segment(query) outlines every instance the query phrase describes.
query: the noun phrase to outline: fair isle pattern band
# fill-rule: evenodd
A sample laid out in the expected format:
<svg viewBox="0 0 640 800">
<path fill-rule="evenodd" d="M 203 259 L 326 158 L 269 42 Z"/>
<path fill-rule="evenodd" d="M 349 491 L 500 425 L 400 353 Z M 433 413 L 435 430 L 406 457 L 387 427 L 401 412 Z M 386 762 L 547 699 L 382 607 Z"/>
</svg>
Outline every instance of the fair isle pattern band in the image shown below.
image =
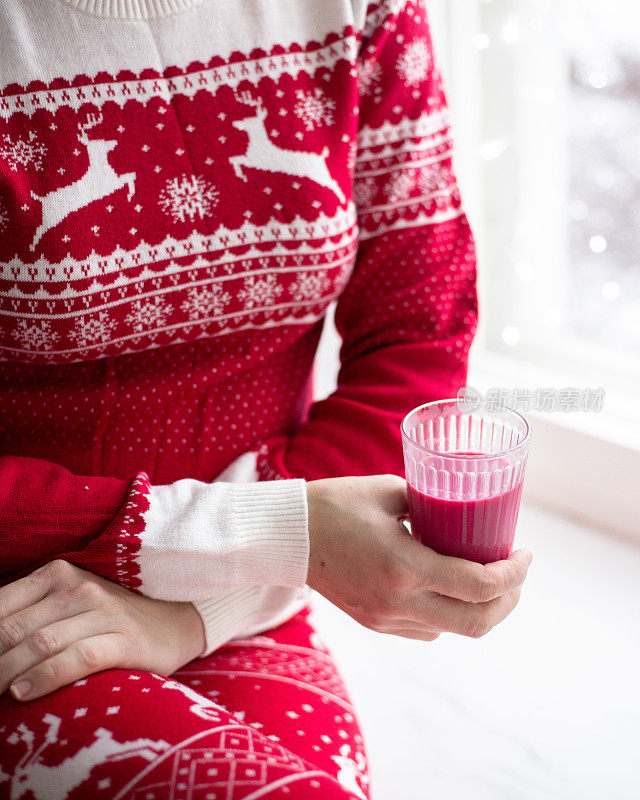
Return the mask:
<svg viewBox="0 0 640 800">
<path fill-rule="evenodd" d="M 359 209 L 360 241 L 366 240 L 388 231 L 444 222 L 463 215 L 461 200 L 452 166 L 452 143 L 449 116 L 443 110 L 425 114 L 414 120 L 404 119 L 393 125 L 389 121 L 376 130 L 364 126 L 359 135 L 359 147 L 355 161 L 354 197 Z"/>
<path fill-rule="evenodd" d="M 420 37 L 414 39 L 411 26 L 418 25 L 419 9 L 413 3 L 390 0 L 371 7 L 367 22 L 383 29 L 398 51 L 387 67 L 406 84 L 407 101 L 361 119 L 361 103 L 383 104 L 381 69 L 369 52 L 357 53 L 361 37 L 349 25 L 316 41 L 212 57 L 208 63 L 192 62 L 187 69 L 121 71 L 116 75 L 61 77 L 48 84 L 0 87 L 0 167 L 8 178 L 8 192 L 0 203 L 0 360 L 40 363 L 69 363 L 242 332 L 291 327 L 290 336 L 320 320 L 330 302 L 340 297 L 356 264 L 358 243 L 389 232 L 447 222 L 463 214 L 451 163 L 450 122 L 439 92 L 440 79 Z M 433 96 L 414 108 L 422 83 L 431 80 Z M 396 35 L 397 16 L 404 8 L 408 21 L 404 34 Z"/>
<path fill-rule="evenodd" d="M 145 104 L 156 97 L 168 104 L 178 94 L 192 99 L 198 92 L 203 90 L 215 93 L 222 85 L 235 90 L 241 83 L 248 82 L 256 86 L 264 77 L 279 80 L 285 75 L 296 78 L 301 74 L 312 76 L 321 66 L 331 71 L 338 60 L 355 61 L 357 50 L 357 39 L 353 34 L 341 39 L 331 38 L 335 40 L 324 46 L 289 52 L 278 52 L 217 65 L 168 77 L 158 74 L 154 77 L 129 79 L 115 77 L 110 81 L 92 83 L 87 77 L 82 85 L 40 89 L 29 91 L 28 87 L 0 97 L 0 118 L 7 119 L 17 111 L 31 117 L 37 110 L 47 110 L 53 112 L 62 107 L 78 110 L 88 103 L 99 110 L 106 102 L 112 102 L 121 107 L 130 100 Z"/>
<path fill-rule="evenodd" d="M 55 301 L 64 301 L 64 308 L 69 311 L 60 316 L 75 316 L 70 301 L 75 298 L 87 298 L 98 293 L 100 300 L 107 307 L 112 306 L 111 299 L 124 296 L 123 288 L 135 285 L 137 294 L 145 294 L 145 282 L 149 281 L 154 290 L 160 291 L 167 285 L 175 286 L 184 281 L 180 274 L 184 272 L 192 285 L 201 285 L 202 270 L 222 281 L 234 279 L 236 271 L 246 277 L 264 273 L 269 270 L 287 273 L 321 268 L 344 267 L 345 260 L 353 258 L 356 243 L 355 236 L 345 236 L 332 246 L 327 246 L 320 250 L 305 248 L 292 253 L 284 248 L 275 248 L 266 255 L 253 248 L 239 255 L 226 251 L 220 256 L 211 255 L 184 256 L 177 260 L 165 261 L 161 269 L 151 269 L 152 262 L 146 262 L 142 271 L 134 276 L 130 273 L 120 272 L 106 290 L 96 278 L 85 288 L 74 286 L 63 281 L 31 292 L 17 285 L 5 294 L 11 299 L 9 314 L 20 314 L 20 299 L 48 300 L 47 309 L 53 314 Z M 32 301 L 26 308 L 33 308 Z M 55 294 L 56 287 L 60 291 Z"/>
<path fill-rule="evenodd" d="M 61 555 L 78 566 L 93 572 L 118 583 L 133 591 L 139 591 L 142 585 L 138 556 L 146 524 L 145 515 L 149 510 L 150 504 L 151 484 L 148 472 L 138 471 L 131 482 L 126 503 L 116 514 L 103 533 L 80 549 Z"/>
<path fill-rule="evenodd" d="M 123 271 L 114 283 L 104 289 L 96 279 L 84 292 L 69 289 L 56 296 L 40 291 L 40 298 L 47 296 L 44 312 L 29 294 L 11 298 L 10 307 L 0 318 L 15 319 L 24 344 L 15 353 L 27 354 L 30 342 L 35 339 L 53 357 L 76 358 L 87 355 L 91 348 L 102 354 L 118 348 L 123 352 L 133 352 L 144 337 L 157 345 L 280 325 L 307 325 L 315 323 L 330 302 L 338 296 L 347 281 L 353 265 L 357 243 L 353 237 L 339 246 L 308 253 L 281 251 L 279 255 L 252 253 L 234 257 L 228 251 L 216 260 L 203 257 L 190 258 L 180 264 L 173 259 L 162 274 L 147 268 L 135 278 Z M 131 308 L 133 331 L 123 336 L 116 336 L 113 321 L 126 308 Z M 187 319 L 180 319 L 177 309 L 184 311 Z M 62 335 L 64 325 L 68 333 L 66 339 Z"/>
<path fill-rule="evenodd" d="M 141 543 L 142 534 L 145 528 L 145 514 L 149 511 L 150 502 L 151 484 L 149 476 L 146 472 L 142 471 L 137 474 L 132 482 L 127 502 L 120 518 L 116 517 L 115 521 L 119 529 L 118 539 L 116 543 L 116 581 L 132 590 L 140 589 L 141 584 L 139 565 L 135 557 L 139 550 Z"/>
<path fill-rule="evenodd" d="M 28 195 L 17 185 L 16 195 L 22 194 L 23 238 L 10 258 L 0 258 L 0 325 L 10 334 L 1 337 L 0 351 L 6 358 L 50 362 L 75 361 L 240 332 L 286 326 L 311 326 L 344 288 L 354 262 L 357 240 L 356 209 L 347 192 L 349 142 L 342 142 L 330 165 L 328 144 L 335 135 L 337 106 L 328 89 L 308 88 L 299 82 L 321 69 L 326 78 L 339 72 L 344 86 L 353 81 L 356 37 L 331 34 L 323 47 L 314 42 L 244 58 L 234 53 L 227 64 L 217 55 L 207 68 L 134 81 L 73 81 L 80 85 L 22 93 L 7 92 L 1 100 L 9 127 L 3 132 L 0 118 L 0 155 L 19 181 L 24 172 L 34 177 Z M 54 146 L 72 150 L 68 166 L 60 167 L 52 182 L 46 174 L 46 154 Z M 99 202 L 107 212 L 104 219 L 80 232 L 67 221 L 95 208 Z M 243 181 L 262 197 L 262 207 L 241 214 L 233 193 L 244 194 Z M 264 91 L 273 92 L 281 110 L 295 117 L 297 127 L 279 122 Z M 111 220 L 129 217 L 129 231 L 113 238 Z M 13 125 L 27 114 L 35 125 L 26 135 Z M 34 234 L 29 234 L 30 218 L 42 219 Z M 223 186 L 217 177 L 223 170 L 232 175 Z M 11 214 L 0 207 L 0 228 Z M 295 193 L 285 207 L 283 189 Z M 263 80 L 259 91 L 247 88 L 254 81 Z M 126 172 L 114 165 L 119 153 Z M 205 150 L 198 160 L 192 153 L 198 148 Z M 87 152 L 89 169 L 81 164 Z"/>
<path fill-rule="evenodd" d="M 112 252 L 103 256 L 93 251 L 84 259 L 75 258 L 68 254 L 56 263 L 42 255 L 32 263 L 26 263 L 17 257 L 0 265 L 0 280 L 49 284 L 47 293 L 27 293 L 33 297 L 50 297 L 52 292 L 60 292 L 56 284 L 113 274 L 116 281 L 123 276 L 122 266 L 142 267 L 174 259 L 205 255 L 220 261 L 227 259 L 232 261 L 231 252 L 234 248 L 245 248 L 252 245 L 275 245 L 279 254 L 290 252 L 292 247 L 301 254 L 322 252 L 326 247 L 327 240 L 339 237 L 346 243 L 349 238 L 353 238 L 353 229 L 356 221 L 355 208 L 351 202 L 346 209 L 340 208 L 330 217 L 321 212 L 315 220 L 309 221 L 297 217 L 286 225 L 272 218 L 265 225 L 255 225 L 247 221 L 235 230 L 221 225 L 213 234 L 203 235 L 195 231 L 181 239 L 169 235 L 156 245 L 143 241 L 131 249 L 118 247 Z M 17 283 L 14 289 L 5 293 L 9 296 L 21 294 Z M 260 252 L 254 249 L 245 256 L 250 258 Z M 156 278 L 164 272 L 153 269 Z M 312 243 L 322 241 L 320 248 Z M 218 259 L 215 253 L 223 253 Z M 75 294 L 72 286 L 68 288 Z M 166 272 L 174 271 L 169 267 Z"/>
<path fill-rule="evenodd" d="M 434 111 L 424 112 L 416 119 L 404 117 L 398 122 L 385 121 L 382 125 L 376 128 L 366 125 L 362 126 L 358 134 L 358 160 L 367 155 L 367 151 L 380 146 L 398 142 L 408 143 L 411 139 L 428 139 L 449 130 L 450 126 L 450 115 L 446 109 L 439 109 Z"/>
</svg>

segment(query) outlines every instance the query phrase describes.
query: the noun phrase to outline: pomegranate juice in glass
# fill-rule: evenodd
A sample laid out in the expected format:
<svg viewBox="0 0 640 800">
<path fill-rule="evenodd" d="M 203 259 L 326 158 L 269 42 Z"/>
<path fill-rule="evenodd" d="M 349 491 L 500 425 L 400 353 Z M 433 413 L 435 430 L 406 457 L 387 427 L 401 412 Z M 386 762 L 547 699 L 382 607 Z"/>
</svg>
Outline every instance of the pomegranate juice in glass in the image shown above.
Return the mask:
<svg viewBox="0 0 640 800">
<path fill-rule="evenodd" d="M 517 412 L 506 408 L 495 411 L 483 409 L 468 411 L 456 400 L 445 400 L 426 404 L 410 412 L 401 423 L 412 537 L 440 553 L 475 561 L 483 564 L 507 558 L 512 549 L 530 440 L 530 427 L 525 418 Z"/>
</svg>

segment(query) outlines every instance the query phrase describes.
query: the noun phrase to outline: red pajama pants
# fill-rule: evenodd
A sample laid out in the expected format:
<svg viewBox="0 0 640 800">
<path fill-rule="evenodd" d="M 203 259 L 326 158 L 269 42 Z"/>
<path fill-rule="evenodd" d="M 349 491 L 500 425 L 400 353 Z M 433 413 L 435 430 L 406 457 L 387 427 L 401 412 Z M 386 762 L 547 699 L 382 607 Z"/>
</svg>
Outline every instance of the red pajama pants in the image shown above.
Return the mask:
<svg viewBox="0 0 640 800">
<path fill-rule="evenodd" d="M 6 693 L 0 697 L 0 800 L 234 800 L 295 800 L 351 800 L 369 798 L 364 744 L 347 693 L 331 657 L 309 622 L 306 608 L 289 621 L 263 635 L 235 641 L 204 658 L 194 660 L 168 678 L 142 671 L 105 670 L 39 699 L 21 704 Z"/>
</svg>

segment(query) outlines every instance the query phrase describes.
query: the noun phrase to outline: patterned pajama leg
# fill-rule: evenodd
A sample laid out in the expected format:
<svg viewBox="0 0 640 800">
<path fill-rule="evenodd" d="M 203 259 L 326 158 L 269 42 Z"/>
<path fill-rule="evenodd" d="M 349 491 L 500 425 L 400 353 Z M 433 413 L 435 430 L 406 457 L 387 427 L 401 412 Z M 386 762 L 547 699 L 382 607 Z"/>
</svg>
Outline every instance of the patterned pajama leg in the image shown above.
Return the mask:
<svg viewBox="0 0 640 800">
<path fill-rule="evenodd" d="M 346 691 L 330 656 L 309 622 L 306 608 L 289 621 L 264 635 L 231 643 L 209 656 L 192 662 L 168 678 L 141 671 L 111 670 L 102 672 L 40 699 L 22 705 L 6 694 L 0 697 L 0 800 L 267 800 L 367 800 L 368 780 L 363 742 Z"/>
</svg>

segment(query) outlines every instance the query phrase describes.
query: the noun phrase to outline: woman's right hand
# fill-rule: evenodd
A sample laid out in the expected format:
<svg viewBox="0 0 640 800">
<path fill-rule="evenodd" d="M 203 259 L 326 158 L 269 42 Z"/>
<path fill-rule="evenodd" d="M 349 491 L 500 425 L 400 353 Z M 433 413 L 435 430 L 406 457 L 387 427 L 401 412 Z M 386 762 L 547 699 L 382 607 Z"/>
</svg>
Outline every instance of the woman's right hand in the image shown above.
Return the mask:
<svg viewBox="0 0 640 800">
<path fill-rule="evenodd" d="M 517 604 L 532 556 L 527 550 L 516 551 L 507 559 L 486 565 L 441 555 L 411 538 L 401 522 L 408 516 L 406 481 L 393 475 L 315 480 L 307 482 L 310 542 L 310 556 L 307 583 L 361 624 L 376 631 L 430 641 L 447 631 L 475 638 L 484 635 L 507 616 Z"/>
</svg>

